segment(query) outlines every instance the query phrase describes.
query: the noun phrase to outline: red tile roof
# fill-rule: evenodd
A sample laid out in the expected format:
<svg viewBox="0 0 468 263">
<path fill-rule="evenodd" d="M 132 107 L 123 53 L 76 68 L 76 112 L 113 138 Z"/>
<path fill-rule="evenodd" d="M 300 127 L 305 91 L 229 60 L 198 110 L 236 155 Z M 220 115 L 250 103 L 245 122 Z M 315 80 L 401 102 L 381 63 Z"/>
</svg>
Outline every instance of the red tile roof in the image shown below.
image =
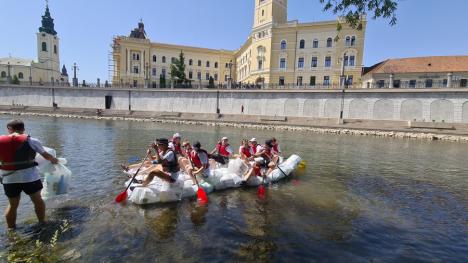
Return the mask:
<svg viewBox="0 0 468 263">
<path fill-rule="evenodd" d="M 430 57 L 418 57 L 412 58 L 390 59 L 384 61 L 370 67 L 364 71 L 364 74 L 385 73 L 438 73 L 461 72 L 468 72 L 468 56 L 432 56 Z"/>
</svg>

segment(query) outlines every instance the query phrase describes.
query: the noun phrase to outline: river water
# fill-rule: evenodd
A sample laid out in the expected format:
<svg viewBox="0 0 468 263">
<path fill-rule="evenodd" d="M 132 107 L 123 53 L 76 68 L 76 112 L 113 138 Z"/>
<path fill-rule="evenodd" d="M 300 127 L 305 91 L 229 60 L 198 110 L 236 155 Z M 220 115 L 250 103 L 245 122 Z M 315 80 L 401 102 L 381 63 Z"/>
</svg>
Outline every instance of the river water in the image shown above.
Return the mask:
<svg viewBox="0 0 468 263">
<path fill-rule="evenodd" d="M 84 120 L 28 117 L 24 119 L 29 133 L 57 151 L 59 156 L 67 158 L 73 174 L 72 184 L 69 194 L 48 200 L 48 218 L 53 222 L 70 221 L 70 230 L 58 241 L 62 253 L 72 250 L 79 257 L 76 262 L 219 262 L 223 261 L 354 262 L 464 262 L 468 257 L 468 144 L 444 142 L 327 135 L 199 126 L 159 124 L 140 122 Z M 279 139 L 283 152 L 299 154 L 307 163 L 306 170 L 285 181 L 268 186 L 266 198 L 259 201 L 255 188 L 230 190 L 213 193 L 207 206 L 200 208 L 195 200 L 185 200 L 178 203 L 141 207 L 129 204 L 119 205 L 113 202 L 116 195 L 123 190 L 124 177 L 117 164 L 124 163 L 132 156 L 144 156 L 146 147 L 154 138 L 170 136 L 175 131 L 192 140 L 200 140 L 203 145 L 213 145 L 221 136 L 228 136 L 237 149 L 240 139 L 254 137 L 263 140 L 273 136 Z M 36 236 L 34 212 L 30 201 L 24 194 L 18 215 L 19 235 Z M 0 220 L 0 241 L 2 251 L 11 249 L 3 216 Z M 5 196 L 0 194 L 0 209 L 4 211 L 7 201 Z M 0 126 L 3 130 L 9 117 L 0 117 Z M 55 231 L 59 224 L 50 223 L 48 232 Z"/>
</svg>

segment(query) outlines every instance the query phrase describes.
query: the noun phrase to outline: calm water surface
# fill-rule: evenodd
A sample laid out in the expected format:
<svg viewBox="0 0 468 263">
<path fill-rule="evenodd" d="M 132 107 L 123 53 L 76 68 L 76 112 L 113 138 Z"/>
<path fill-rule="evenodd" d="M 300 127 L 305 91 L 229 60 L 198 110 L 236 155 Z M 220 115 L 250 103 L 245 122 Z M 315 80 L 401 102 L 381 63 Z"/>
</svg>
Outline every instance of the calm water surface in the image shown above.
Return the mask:
<svg viewBox="0 0 468 263">
<path fill-rule="evenodd" d="M 65 252 L 73 248 L 80 253 L 79 262 L 164 262 L 279 261 L 300 262 L 363 262 L 466 262 L 468 255 L 468 144 L 312 134 L 308 133 L 277 132 L 243 129 L 114 121 L 76 120 L 32 117 L 25 119 L 29 134 L 40 139 L 46 145 L 56 149 L 60 157 L 67 157 L 73 176 L 72 186 L 68 195 L 48 200 L 48 216 L 52 223 L 67 219 L 71 222 L 71 230 L 60 239 L 60 246 Z M 212 146 L 220 136 L 227 135 L 238 148 L 239 139 L 254 137 L 263 140 L 274 135 L 278 138 L 285 153 L 298 153 L 308 164 L 306 170 L 285 181 L 268 186 L 266 200 L 258 200 L 255 189 L 228 190 L 211 194 L 209 205 L 200 208 L 194 200 L 185 200 L 178 203 L 141 207 L 134 205 L 117 205 L 112 201 L 122 189 L 125 178 L 117 166 L 132 156 L 143 156 L 150 141 L 158 137 L 170 136 L 176 130 L 184 136 Z M 30 201 L 23 195 L 18 217 L 20 235 L 33 235 L 35 218 Z M 5 251 L 10 245 L 6 233 L 4 218 L 0 219 L 0 248 Z M 5 209 L 7 201 L 1 189 L 0 210 Z M 3 131 L 8 118 L 0 116 L 0 126 Z M 51 224 L 52 231 L 57 228 Z"/>
</svg>

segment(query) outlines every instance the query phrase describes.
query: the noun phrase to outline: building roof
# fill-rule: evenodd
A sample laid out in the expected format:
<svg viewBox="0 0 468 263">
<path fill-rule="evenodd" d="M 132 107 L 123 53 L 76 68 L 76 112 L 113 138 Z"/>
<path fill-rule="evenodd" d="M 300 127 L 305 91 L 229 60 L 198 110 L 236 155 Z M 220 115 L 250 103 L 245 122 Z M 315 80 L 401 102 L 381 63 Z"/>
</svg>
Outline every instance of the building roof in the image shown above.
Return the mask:
<svg viewBox="0 0 468 263">
<path fill-rule="evenodd" d="M 5 58 L 0 58 L 0 65 L 6 65 L 10 64 L 12 66 L 31 66 L 31 65 L 34 61 L 31 59 L 27 59 L 12 57 L 3 57 Z"/>
<path fill-rule="evenodd" d="M 468 72 L 468 56 L 431 56 L 429 57 L 416 57 L 412 58 L 390 59 L 386 60 L 364 69 L 363 74 L 375 74 L 382 73 L 386 74 L 395 73 L 438 73 L 461 72 Z"/>
</svg>

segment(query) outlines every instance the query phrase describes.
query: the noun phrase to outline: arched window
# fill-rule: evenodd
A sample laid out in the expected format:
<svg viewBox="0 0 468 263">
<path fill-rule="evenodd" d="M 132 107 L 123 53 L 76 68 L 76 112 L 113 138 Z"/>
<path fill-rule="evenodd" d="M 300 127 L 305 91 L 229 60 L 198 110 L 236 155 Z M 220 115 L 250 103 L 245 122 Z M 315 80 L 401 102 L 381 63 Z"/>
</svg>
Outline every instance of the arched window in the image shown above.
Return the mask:
<svg viewBox="0 0 468 263">
<path fill-rule="evenodd" d="M 350 46 L 351 40 L 351 39 L 348 35 L 345 40 L 345 46 Z"/>
<path fill-rule="evenodd" d="M 6 73 L 7 72 L 3 71 L 1 73 L 1 78 L 6 78 Z"/>
<path fill-rule="evenodd" d="M 286 41 L 284 40 L 282 40 L 281 43 L 281 50 L 285 50 L 287 47 Z"/>
<path fill-rule="evenodd" d="M 208 60 L 206 63 L 206 67 L 210 67 L 210 62 Z"/>
<path fill-rule="evenodd" d="M 157 56 L 155 55 L 153 55 L 153 62 L 156 62 L 157 60 Z"/>
<path fill-rule="evenodd" d="M 300 44 L 299 47 L 300 49 L 304 49 L 305 47 L 305 40 L 300 40 Z"/>
<path fill-rule="evenodd" d="M 351 46 L 355 46 L 356 39 L 355 36 L 352 36 L 351 39 L 351 43 L 350 44 Z"/>
<path fill-rule="evenodd" d="M 42 42 L 42 50 L 43 52 L 47 52 L 47 46 L 46 42 Z"/>
<path fill-rule="evenodd" d="M 198 60 L 198 65 L 200 68 L 201 64 L 201 60 Z"/>
<path fill-rule="evenodd" d="M 162 63 L 166 63 L 166 57 L 164 55 L 162 58 Z"/>
<path fill-rule="evenodd" d="M 327 47 L 332 47 L 332 38 L 328 38 L 327 41 Z"/>
<path fill-rule="evenodd" d="M 18 78 L 21 79 L 25 78 L 24 77 L 23 73 L 21 72 L 18 73 Z"/>
<path fill-rule="evenodd" d="M 214 67 L 217 68 L 218 68 L 218 62 L 215 62 Z"/>
<path fill-rule="evenodd" d="M 193 64 L 193 60 L 191 58 L 189 61 L 189 65 L 192 66 Z"/>
</svg>

